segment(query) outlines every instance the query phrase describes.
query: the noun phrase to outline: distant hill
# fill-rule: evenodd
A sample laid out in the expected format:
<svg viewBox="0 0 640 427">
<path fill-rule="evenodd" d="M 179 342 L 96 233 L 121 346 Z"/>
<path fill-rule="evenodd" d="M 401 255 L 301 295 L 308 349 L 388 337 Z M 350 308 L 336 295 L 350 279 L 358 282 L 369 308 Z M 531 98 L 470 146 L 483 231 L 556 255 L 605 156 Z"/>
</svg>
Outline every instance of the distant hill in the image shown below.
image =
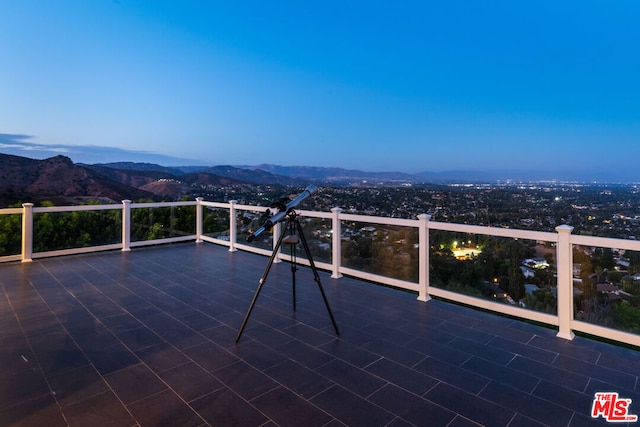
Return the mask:
<svg viewBox="0 0 640 427">
<path fill-rule="evenodd" d="M 110 163 L 91 165 L 86 165 L 95 170 L 100 170 L 113 177 L 113 172 L 109 172 L 104 169 L 118 170 L 121 174 L 125 171 L 129 171 L 127 174 L 131 176 L 142 177 L 142 176 L 163 178 L 167 178 L 170 176 L 174 178 L 180 178 L 188 175 L 204 173 L 222 178 L 229 178 L 237 182 L 241 182 L 259 185 L 279 184 L 280 185 L 300 185 L 304 183 L 294 177 L 280 175 L 256 168 L 248 167 L 238 167 L 227 165 L 222 165 L 209 167 L 195 166 L 166 167 L 154 164 L 145 163 L 124 162 Z M 166 175 L 154 175 L 157 173 L 161 173 Z M 148 173 L 144 176 L 143 172 Z"/>
<path fill-rule="evenodd" d="M 178 176 L 184 175 L 186 173 L 195 172 L 196 170 L 200 170 L 207 167 L 185 167 L 187 168 L 194 169 L 186 172 L 180 167 L 168 167 L 150 163 L 130 162 L 116 162 L 112 163 L 102 163 L 89 165 L 85 164 L 81 165 L 95 169 L 98 168 L 103 171 L 107 169 L 112 169 L 126 171 L 151 172 L 149 173 L 158 172 L 163 173 L 167 175 Z"/>
<path fill-rule="evenodd" d="M 569 179 L 571 174 L 553 175 L 547 172 L 527 171 L 488 171 L 455 170 L 436 172 L 424 172 L 413 174 L 398 172 L 373 172 L 330 167 L 294 166 L 283 166 L 271 164 L 247 165 L 235 166 L 225 165 L 209 167 L 194 166 L 167 167 L 146 163 L 121 162 L 95 165 L 89 165 L 93 168 L 107 168 L 132 171 L 147 172 L 147 177 L 161 176 L 152 173 L 163 173 L 178 177 L 194 173 L 207 173 L 257 185 L 265 185 L 274 184 L 298 186 L 308 183 L 335 185 L 351 185 L 364 186 L 413 184 L 430 183 L 440 184 L 455 183 L 491 183 L 510 180 L 517 181 L 531 181 L 552 179 L 554 175 L 560 179 Z M 596 178 L 594 171 L 589 171 L 592 179 Z M 142 174 L 137 174 L 140 179 Z"/>
<path fill-rule="evenodd" d="M 281 185 L 303 185 L 305 182 L 297 177 L 292 177 L 266 171 L 256 168 L 242 168 L 231 166 L 226 166 L 216 166 L 204 169 L 203 172 L 211 173 L 216 175 L 235 179 L 241 181 L 258 185 L 272 185 L 276 184 Z"/>
<path fill-rule="evenodd" d="M 270 164 L 262 164 L 255 166 L 241 166 L 244 168 L 250 168 L 254 170 L 262 170 L 277 175 L 285 176 L 301 180 L 318 181 L 330 183 L 341 184 L 351 183 L 355 181 L 373 181 L 396 182 L 400 181 L 409 182 L 414 182 L 420 178 L 414 175 L 400 172 L 366 172 L 358 170 L 352 170 L 340 168 L 328 167 L 292 166 L 282 166 Z"/>
<path fill-rule="evenodd" d="M 255 166 L 237 166 L 252 170 L 259 170 L 282 176 L 319 183 L 324 183 L 334 185 L 369 185 L 373 186 L 380 185 L 387 185 L 391 186 L 405 184 L 438 183 L 436 184 L 451 183 L 484 182 L 495 182 L 500 180 L 500 174 L 477 171 L 459 171 L 425 172 L 413 174 L 398 172 L 375 172 L 329 167 L 289 166 L 282 166 L 270 164 L 262 164 Z M 508 178 L 525 179 L 525 174 L 514 176 L 510 174 L 504 174 Z"/>
<path fill-rule="evenodd" d="M 120 201 L 126 199 L 134 200 L 153 197 L 150 193 L 110 179 L 88 168 L 74 164 L 67 156 L 57 156 L 42 160 L 36 160 L 18 156 L 0 154 L 0 205 L 4 206 L 18 202 L 31 202 L 38 203 L 46 200 L 58 205 L 74 204 L 86 199 Z"/>
<path fill-rule="evenodd" d="M 175 175 L 160 169 L 171 169 L 169 168 L 164 168 L 160 166 L 156 169 L 151 168 L 147 169 L 142 169 L 114 168 L 109 166 L 97 165 L 86 165 L 85 167 L 94 171 L 105 177 L 124 184 L 134 187 L 139 188 L 150 183 L 163 179 L 172 179 L 177 177 Z"/>
<path fill-rule="evenodd" d="M 176 199 L 188 194 L 195 187 L 199 189 L 232 185 L 241 185 L 251 181 L 258 181 L 265 177 L 255 178 L 247 174 L 235 174 L 232 167 L 205 168 L 199 167 L 169 168 L 158 165 L 143 163 L 111 163 L 96 165 L 87 165 L 87 167 L 115 181 L 138 188 L 164 198 Z M 211 173 L 215 171 L 231 175 L 243 175 L 250 181 L 244 181 L 230 177 Z M 186 173 L 184 171 L 195 170 L 200 172 Z"/>
<path fill-rule="evenodd" d="M 181 178 L 185 183 L 190 185 L 207 186 L 218 186 L 237 185 L 246 184 L 247 182 L 235 179 L 206 172 L 200 172 L 198 173 L 193 173 L 185 175 Z"/>
</svg>

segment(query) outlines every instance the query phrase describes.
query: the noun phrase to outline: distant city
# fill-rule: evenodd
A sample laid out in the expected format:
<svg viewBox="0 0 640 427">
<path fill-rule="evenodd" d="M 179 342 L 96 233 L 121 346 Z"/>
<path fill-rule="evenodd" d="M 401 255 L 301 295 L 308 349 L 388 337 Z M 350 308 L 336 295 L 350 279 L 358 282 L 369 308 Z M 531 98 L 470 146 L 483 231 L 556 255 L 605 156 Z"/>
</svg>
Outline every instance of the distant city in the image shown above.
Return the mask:
<svg viewBox="0 0 640 427">
<path fill-rule="evenodd" d="M 553 231 L 558 225 L 567 224 L 573 226 L 576 234 L 632 239 L 640 235 L 640 186 L 633 185 L 544 183 L 517 184 L 512 183 L 498 184 L 439 184 L 366 186 L 362 183 L 343 186 L 326 185 L 321 187 L 318 193 L 304 202 L 303 209 L 325 211 L 337 206 L 350 213 L 399 218 L 413 218 L 422 213 L 430 214 L 432 220 L 465 224 L 546 231 Z M 283 195 L 284 189 L 278 186 L 258 185 L 253 190 L 244 186 L 230 185 L 217 188 L 202 188 L 193 190 L 192 197 L 203 197 L 207 200 L 236 200 L 240 203 L 266 206 Z"/>
</svg>

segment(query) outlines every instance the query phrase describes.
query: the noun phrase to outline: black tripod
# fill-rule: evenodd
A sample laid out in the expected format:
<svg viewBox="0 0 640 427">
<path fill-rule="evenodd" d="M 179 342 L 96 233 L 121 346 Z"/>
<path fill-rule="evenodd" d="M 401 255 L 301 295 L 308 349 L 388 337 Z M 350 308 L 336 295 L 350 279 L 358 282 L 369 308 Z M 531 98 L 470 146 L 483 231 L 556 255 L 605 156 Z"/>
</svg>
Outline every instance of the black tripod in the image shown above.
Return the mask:
<svg viewBox="0 0 640 427">
<path fill-rule="evenodd" d="M 235 342 L 237 343 L 241 336 L 263 286 L 266 281 L 267 277 L 280 248 L 283 243 L 291 245 L 291 265 L 292 277 L 293 309 L 296 310 L 296 283 L 295 278 L 297 267 L 296 251 L 295 247 L 297 243 L 301 242 L 313 273 L 314 279 L 317 284 L 328 312 L 337 336 L 339 336 L 339 331 L 321 283 L 319 275 L 311 254 L 296 213 L 292 208 L 286 214 L 287 221 L 279 238 L 260 281 L 257 289 L 239 330 Z M 290 234 L 285 237 L 287 230 Z"/>
</svg>

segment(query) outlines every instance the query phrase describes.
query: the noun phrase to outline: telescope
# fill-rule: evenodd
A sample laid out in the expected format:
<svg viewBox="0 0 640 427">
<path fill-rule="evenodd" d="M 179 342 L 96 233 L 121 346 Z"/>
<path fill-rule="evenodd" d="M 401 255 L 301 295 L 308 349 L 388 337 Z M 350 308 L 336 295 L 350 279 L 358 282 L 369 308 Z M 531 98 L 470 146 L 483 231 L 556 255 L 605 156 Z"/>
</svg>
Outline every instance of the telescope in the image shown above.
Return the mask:
<svg viewBox="0 0 640 427">
<path fill-rule="evenodd" d="M 271 256 L 263 274 L 259 281 L 259 285 L 256 291 L 238 332 L 235 343 L 237 344 L 242 334 L 262 288 L 265 283 L 270 270 L 275 260 L 278 256 L 282 243 L 290 245 L 291 253 L 291 265 L 293 292 L 293 310 L 296 311 L 296 277 L 297 265 L 296 246 L 300 242 L 306 254 L 310 266 L 335 330 L 337 336 L 339 336 L 338 328 L 321 284 L 321 281 L 306 239 L 294 208 L 301 202 L 317 191 L 316 185 L 309 185 L 304 191 L 287 203 L 285 205 L 286 198 L 277 201 L 274 205 L 278 210 L 276 214 L 271 216 L 260 229 L 248 236 L 247 241 L 251 242 L 260 234 L 265 230 L 269 230 L 276 224 L 286 218 L 286 223 L 280 232 L 280 236 L 274 246 Z M 266 214 L 267 216 L 271 213 L 267 210 Z"/>
<path fill-rule="evenodd" d="M 247 237 L 247 242 L 251 242 L 265 230 L 269 231 L 277 223 L 283 220 L 291 210 L 308 197 L 317 191 L 317 187 L 311 183 L 309 186 L 288 203 L 283 206 L 278 206 L 279 211 L 266 221 L 263 226 Z"/>
</svg>

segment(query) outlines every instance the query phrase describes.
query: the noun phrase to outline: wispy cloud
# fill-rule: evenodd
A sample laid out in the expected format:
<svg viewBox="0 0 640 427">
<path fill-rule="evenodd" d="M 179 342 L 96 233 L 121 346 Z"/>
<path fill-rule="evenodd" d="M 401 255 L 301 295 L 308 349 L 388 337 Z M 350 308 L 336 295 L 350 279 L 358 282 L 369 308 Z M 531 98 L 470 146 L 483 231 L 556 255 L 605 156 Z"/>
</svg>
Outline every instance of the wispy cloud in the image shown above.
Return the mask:
<svg viewBox="0 0 640 427">
<path fill-rule="evenodd" d="M 17 144 L 10 144 L 0 143 L 0 149 L 11 149 L 27 151 L 44 151 L 48 152 L 69 153 L 73 151 L 65 147 L 50 146 L 37 145 Z"/>
<path fill-rule="evenodd" d="M 130 150 L 114 147 L 83 145 L 44 144 L 31 142 L 35 137 L 29 135 L 0 133 L 0 152 L 8 154 L 39 159 L 47 158 L 57 154 L 65 155 L 69 157 L 75 162 L 92 164 L 97 163 L 120 162 L 140 162 L 155 163 L 167 166 L 202 165 L 201 161 L 177 158 L 153 152 Z"/>
<path fill-rule="evenodd" d="M 28 135 L 0 133 L 0 150 L 13 150 L 22 151 L 64 153 L 71 153 L 73 150 L 68 147 L 57 145 L 49 145 L 35 144 L 27 141 L 34 138 Z"/>
</svg>

